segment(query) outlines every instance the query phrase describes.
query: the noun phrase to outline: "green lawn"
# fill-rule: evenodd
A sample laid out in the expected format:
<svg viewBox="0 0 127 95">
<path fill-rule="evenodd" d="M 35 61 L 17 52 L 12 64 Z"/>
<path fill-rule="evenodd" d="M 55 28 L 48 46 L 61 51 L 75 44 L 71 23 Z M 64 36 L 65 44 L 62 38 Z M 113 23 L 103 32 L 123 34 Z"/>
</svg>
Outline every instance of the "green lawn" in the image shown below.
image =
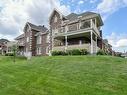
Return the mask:
<svg viewBox="0 0 127 95">
<path fill-rule="evenodd" d="M 127 95 L 127 59 L 120 58 L 116 57 L 106 56 L 69 56 L 49 57 L 33 57 L 32 60 L 26 61 L 28 60 L 18 58 L 17 60 L 16 58 L 16 62 L 14 65 L 12 57 L 5 57 L 1 56 L 0 59 L 0 95 Z"/>
</svg>

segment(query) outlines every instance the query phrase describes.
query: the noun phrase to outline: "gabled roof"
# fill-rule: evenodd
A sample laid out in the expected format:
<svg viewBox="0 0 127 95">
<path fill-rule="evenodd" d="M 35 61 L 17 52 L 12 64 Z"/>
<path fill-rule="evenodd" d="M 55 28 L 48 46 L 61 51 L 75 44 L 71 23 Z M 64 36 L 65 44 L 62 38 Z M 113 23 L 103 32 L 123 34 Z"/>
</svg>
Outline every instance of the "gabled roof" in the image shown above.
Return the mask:
<svg viewBox="0 0 127 95">
<path fill-rule="evenodd" d="M 53 16 L 54 12 L 56 12 L 60 15 L 61 19 L 63 18 L 67 19 L 66 16 L 65 16 L 55 8 L 54 9 L 51 14 L 49 18 L 49 22 L 50 21 L 52 16 Z"/>
<path fill-rule="evenodd" d="M 14 39 L 17 40 L 25 37 L 25 34 L 22 34 L 17 37 Z"/>
<path fill-rule="evenodd" d="M 72 13 L 70 14 L 65 17 L 69 20 L 74 20 L 78 18 L 78 15 L 76 13 Z"/>
<path fill-rule="evenodd" d="M 103 24 L 103 22 L 101 18 L 100 14 L 92 12 L 85 12 L 80 14 L 72 13 L 66 16 L 66 18 L 70 21 L 72 21 L 78 19 L 80 17 L 86 17 L 93 16 L 98 17 L 99 21 L 100 20 L 102 26 Z"/>
<path fill-rule="evenodd" d="M 31 29 L 44 32 L 48 30 L 43 24 L 43 26 L 39 25 L 39 26 L 33 24 L 29 22 L 26 23 L 31 27 Z"/>
<path fill-rule="evenodd" d="M 86 11 L 88 12 L 85 12 L 77 15 L 80 16 L 84 16 L 95 15 L 99 15 L 97 13 Z"/>
<path fill-rule="evenodd" d="M 5 39 L 0 39 L 0 43 L 9 42 L 9 40 Z"/>
</svg>

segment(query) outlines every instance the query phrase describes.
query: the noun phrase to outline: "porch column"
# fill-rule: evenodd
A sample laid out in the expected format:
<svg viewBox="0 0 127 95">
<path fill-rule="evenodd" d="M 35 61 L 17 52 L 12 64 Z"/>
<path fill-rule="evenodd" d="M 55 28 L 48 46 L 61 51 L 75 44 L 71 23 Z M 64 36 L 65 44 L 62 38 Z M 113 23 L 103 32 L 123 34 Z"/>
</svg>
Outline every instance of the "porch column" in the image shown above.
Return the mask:
<svg viewBox="0 0 127 95">
<path fill-rule="evenodd" d="M 91 54 L 93 54 L 93 34 L 91 30 Z"/>
<path fill-rule="evenodd" d="M 90 24 L 91 26 L 89 27 L 93 28 L 93 22 L 91 18 L 90 20 Z"/>
<path fill-rule="evenodd" d="M 97 28 L 97 22 L 95 17 L 95 25 Z"/>
<path fill-rule="evenodd" d="M 67 39 L 67 34 L 65 37 L 65 52 L 67 49 L 68 44 Z"/>
<path fill-rule="evenodd" d="M 96 37 L 96 54 L 97 52 L 97 35 Z"/>
</svg>

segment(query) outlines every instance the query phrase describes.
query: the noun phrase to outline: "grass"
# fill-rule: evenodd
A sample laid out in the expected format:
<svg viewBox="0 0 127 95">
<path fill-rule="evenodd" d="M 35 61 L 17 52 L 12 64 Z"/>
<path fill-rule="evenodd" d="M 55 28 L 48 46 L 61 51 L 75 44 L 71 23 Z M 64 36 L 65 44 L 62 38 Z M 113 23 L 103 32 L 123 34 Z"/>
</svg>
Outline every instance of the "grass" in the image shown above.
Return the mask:
<svg viewBox="0 0 127 95">
<path fill-rule="evenodd" d="M 28 60 L 22 58 L 18 58 L 16 59 L 16 63 L 14 65 L 12 57 L 8 57 L 0 56 L 0 95 L 127 95 L 127 60 L 122 58 L 107 56 L 66 56 L 46 57 L 33 57 L 31 60 L 27 61 Z"/>
</svg>

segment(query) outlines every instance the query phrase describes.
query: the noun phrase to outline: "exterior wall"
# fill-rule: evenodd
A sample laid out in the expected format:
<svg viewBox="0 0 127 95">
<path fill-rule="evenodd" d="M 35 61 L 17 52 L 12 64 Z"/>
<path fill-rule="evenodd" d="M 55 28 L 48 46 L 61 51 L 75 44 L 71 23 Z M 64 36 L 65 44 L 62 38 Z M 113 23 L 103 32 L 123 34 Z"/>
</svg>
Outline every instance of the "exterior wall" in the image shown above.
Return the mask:
<svg viewBox="0 0 127 95">
<path fill-rule="evenodd" d="M 31 41 L 30 43 L 31 39 L 30 41 L 31 33 L 32 33 L 30 29 L 28 28 L 30 28 L 27 24 L 27 27 L 25 31 L 24 30 L 25 34 L 25 52 L 31 52 L 31 48 L 30 47 Z"/>
<path fill-rule="evenodd" d="M 99 39 L 97 43 L 97 45 L 100 49 L 104 48 L 101 46 L 103 45 L 102 40 L 103 39 Z"/>
<path fill-rule="evenodd" d="M 25 45 L 25 41 L 24 36 L 23 38 L 17 39 L 17 44 L 20 46 L 24 46 Z"/>
<path fill-rule="evenodd" d="M 36 55 L 36 41 L 35 34 L 39 31 L 32 30 L 28 27 L 27 29 L 26 27 L 25 36 L 25 52 L 28 53 L 26 52 L 31 52 L 31 55 L 34 56 Z"/>
<path fill-rule="evenodd" d="M 13 42 L 7 42 L 6 45 L 6 53 L 13 53 L 13 46 L 17 44 L 15 41 L 11 41 Z"/>
<path fill-rule="evenodd" d="M 54 12 L 53 16 L 52 16 L 50 21 L 51 29 L 54 30 L 60 28 L 61 28 L 62 19 L 61 18 L 59 13 L 55 12 Z M 55 17 L 57 17 L 57 22 L 54 22 Z"/>
<path fill-rule="evenodd" d="M 7 48 L 5 44 L 4 43 L 0 43 L 0 54 L 2 55 L 6 54 L 6 50 Z"/>
<path fill-rule="evenodd" d="M 97 26 L 96 18 L 89 19 L 85 20 L 82 20 L 82 18 L 77 19 L 77 21 L 75 22 L 72 21 L 72 23 L 67 20 L 66 21 L 62 20 L 60 14 L 61 16 L 61 14 L 55 11 L 54 12 L 50 20 L 50 27 L 52 35 L 51 34 L 52 40 L 51 39 L 52 45 L 52 49 L 53 51 L 55 47 L 61 46 L 61 48 L 64 47 L 67 49 L 70 47 L 68 46 L 74 45 L 80 45 L 80 40 L 81 42 L 81 44 L 91 43 L 91 38 L 91 36 L 88 37 L 90 38 L 85 38 L 85 34 L 83 38 L 82 36 L 82 34 L 79 38 L 75 36 L 73 39 L 69 39 L 67 36 L 67 45 L 65 44 L 65 36 L 66 34 L 61 37 L 61 36 L 57 36 L 58 38 L 55 38 L 56 32 L 57 34 L 61 33 L 61 31 L 64 33 L 69 32 L 75 31 L 76 32 L 80 31 L 79 34 L 83 31 L 85 31 L 82 29 L 90 29 L 90 31 L 88 30 L 87 32 L 94 31 L 92 32 L 97 32 L 95 33 L 99 35 L 94 35 L 98 37 L 96 38 L 101 38 L 100 28 L 97 28 L 101 26 Z M 92 50 L 91 48 L 91 47 L 89 47 L 91 50 L 92 51 L 94 52 L 92 53 L 96 53 L 99 48 L 101 47 L 101 46 L 101 43 L 100 46 L 99 44 L 100 47 L 96 47 L 99 45 L 96 42 L 95 43 L 95 38 L 96 37 L 92 38 L 92 42 L 91 46 L 92 46 Z M 58 18 L 57 22 L 53 22 L 56 20 L 53 20 L 57 17 Z M 59 38 L 62 37 L 60 38 L 62 39 L 57 39 Z M 78 46 L 74 47 L 76 48 Z M 59 30 L 62 29 L 63 29 L 63 30 Z M 62 38 L 63 36 L 64 38 Z M 78 48 L 80 48 L 79 46 Z"/>
<path fill-rule="evenodd" d="M 68 32 L 74 31 L 78 30 L 78 23 L 75 23 L 68 25 Z"/>
<path fill-rule="evenodd" d="M 43 35 L 42 36 L 41 44 L 37 44 L 37 41 L 36 34 L 40 32 L 40 33 L 44 33 L 41 31 L 36 31 L 35 29 L 31 29 L 31 28 L 27 23 L 24 29 L 24 37 L 22 38 L 17 39 L 18 44 L 19 48 L 19 50 L 18 54 L 23 55 L 23 52 L 25 56 L 31 55 L 32 56 L 36 56 L 37 54 L 36 49 L 37 51 L 37 47 L 41 47 L 42 48 L 41 51 L 41 55 L 46 55 L 47 46 L 50 46 L 49 49 L 48 50 L 52 49 L 51 48 L 51 45 L 48 44 L 50 43 L 46 43 L 47 34 Z M 49 42 L 51 41 L 51 37 L 49 37 Z M 22 43 L 24 44 L 21 44 Z"/>
<path fill-rule="evenodd" d="M 60 14 L 55 11 L 52 16 L 50 20 L 50 32 L 51 30 L 50 35 L 50 49 L 51 51 L 54 45 L 54 39 L 53 35 L 54 37 L 54 32 L 60 30 L 62 21 L 61 16 L 60 18 Z M 55 17 L 57 17 L 57 22 L 54 22 Z M 58 31 L 60 32 L 62 31 Z"/>
<path fill-rule="evenodd" d="M 31 35 L 31 48 L 32 56 L 35 56 L 36 54 L 36 39 L 35 34 L 39 31 L 31 30 L 32 34 Z"/>
<path fill-rule="evenodd" d="M 50 44 L 51 43 L 47 42 L 47 38 L 48 34 L 44 34 L 42 35 L 41 36 L 41 43 L 39 44 L 36 43 L 36 55 L 48 55 L 47 52 L 48 51 L 50 50 Z M 40 48 L 41 48 L 41 53 L 39 54 L 37 54 L 37 49 Z M 36 36 L 36 40 L 37 42 L 37 38 Z M 48 48 L 48 49 L 47 50 L 47 48 Z"/>
<path fill-rule="evenodd" d="M 23 37 L 15 40 L 17 40 L 18 51 L 18 55 L 22 55 L 23 56 L 25 52 L 25 37 Z"/>
<path fill-rule="evenodd" d="M 108 43 L 104 43 L 103 41 L 102 48 L 106 53 L 108 53 L 112 54 L 113 50 L 112 52 L 112 48 Z"/>
</svg>

